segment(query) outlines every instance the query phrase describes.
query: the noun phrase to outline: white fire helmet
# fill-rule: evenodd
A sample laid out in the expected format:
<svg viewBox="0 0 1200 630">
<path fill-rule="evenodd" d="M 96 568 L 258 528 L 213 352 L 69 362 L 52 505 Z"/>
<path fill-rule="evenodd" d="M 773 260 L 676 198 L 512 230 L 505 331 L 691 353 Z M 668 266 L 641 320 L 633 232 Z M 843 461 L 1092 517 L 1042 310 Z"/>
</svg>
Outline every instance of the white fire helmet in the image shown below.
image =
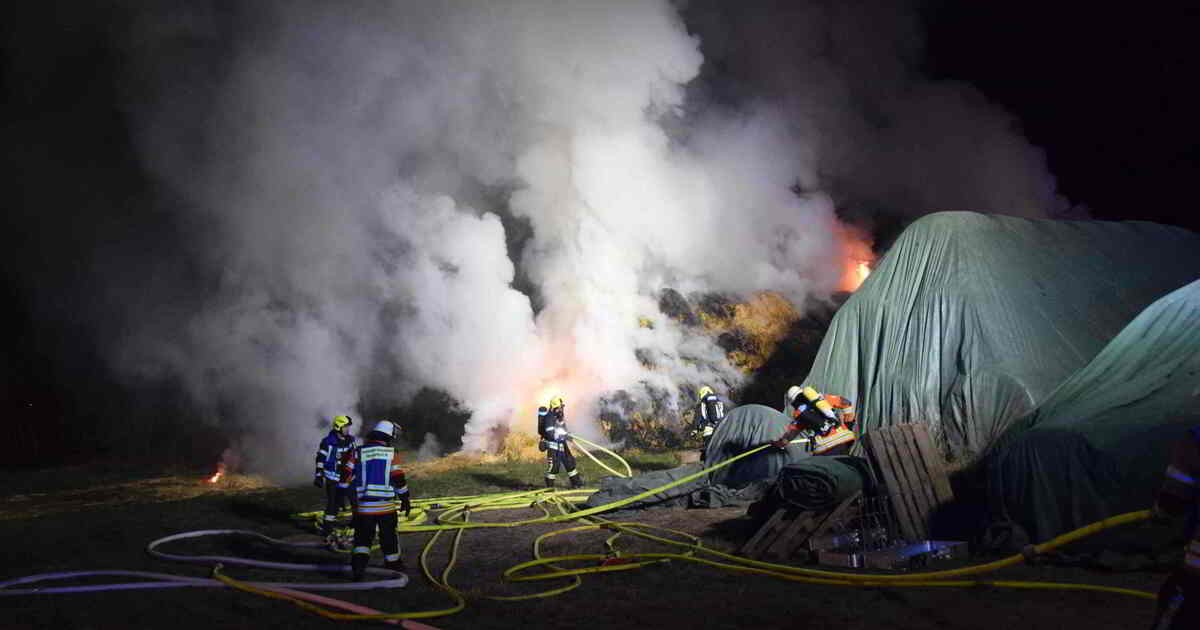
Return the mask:
<svg viewBox="0 0 1200 630">
<path fill-rule="evenodd" d="M 792 406 L 792 402 L 802 393 L 802 388 L 797 385 L 793 385 L 786 391 L 784 405 L 785 409 Z"/>
<path fill-rule="evenodd" d="M 390 421 L 384 420 L 377 423 L 374 428 L 373 431 L 379 432 L 394 438 L 396 433 L 396 426 Z"/>
</svg>

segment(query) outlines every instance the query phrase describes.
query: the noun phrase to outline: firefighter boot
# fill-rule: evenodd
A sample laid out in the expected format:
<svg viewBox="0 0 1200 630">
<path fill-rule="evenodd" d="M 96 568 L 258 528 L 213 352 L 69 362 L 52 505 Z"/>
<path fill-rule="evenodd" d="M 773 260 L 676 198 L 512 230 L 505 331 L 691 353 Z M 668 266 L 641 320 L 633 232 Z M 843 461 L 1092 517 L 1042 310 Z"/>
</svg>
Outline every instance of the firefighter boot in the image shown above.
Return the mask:
<svg viewBox="0 0 1200 630">
<path fill-rule="evenodd" d="M 363 553 L 354 553 L 352 556 L 352 571 L 354 581 L 362 581 L 365 577 L 366 570 L 369 560 L 369 554 Z"/>
<path fill-rule="evenodd" d="M 547 477 L 546 479 L 545 477 L 545 486 L 548 488 L 554 488 L 555 484 L 555 480 Z"/>
<path fill-rule="evenodd" d="M 396 560 L 386 561 L 385 564 L 385 568 L 394 571 L 399 572 L 403 572 L 405 569 L 405 564 L 402 558 L 397 558 Z"/>
<path fill-rule="evenodd" d="M 581 476 L 577 474 L 570 477 L 571 488 L 579 488 L 583 486 L 583 480 Z"/>
</svg>

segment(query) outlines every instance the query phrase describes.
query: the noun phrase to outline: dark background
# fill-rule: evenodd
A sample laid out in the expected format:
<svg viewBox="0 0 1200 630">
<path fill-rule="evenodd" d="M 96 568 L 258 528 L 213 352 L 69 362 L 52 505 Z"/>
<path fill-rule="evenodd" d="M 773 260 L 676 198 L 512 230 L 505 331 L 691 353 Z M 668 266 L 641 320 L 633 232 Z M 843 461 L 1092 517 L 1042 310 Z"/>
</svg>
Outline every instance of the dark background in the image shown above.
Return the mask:
<svg viewBox="0 0 1200 630">
<path fill-rule="evenodd" d="M 927 68 L 931 76 L 965 80 L 1020 118 L 1029 141 L 1046 150 L 1050 169 L 1057 177 L 1060 190 L 1074 203 L 1086 204 L 1096 218 L 1115 220 L 1140 219 L 1200 229 L 1196 199 L 1200 162 L 1200 124 L 1200 92 L 1197 85 L 1200 68 L 1195 41 L 1200 8 L 1164 3 L 1060 3 L 1017 0 L 999 3 L 968 3 L 945 0 L 929 4 L 923 12 L 927 29 Z"/>
<path fill-rule="evenodd" d="M 175 247 L 181 227 L 163 207 L 165 194 L 143 170 L 133 146 L 131 113 L 124 108 L 123 51 L 114 43 L 129 13 L 116 4 L 29 3 L 4 9 L 0 91 L 3 95 L 3 164 L 6 180 L 0 255 L 0 294 L 4 304 L 0 343 L 0 408 L 10 442 L 1 466 L 59 463 L 100 456 L 181 457 L 190 452 L 220 452 L 221 429 L 198 424 L 172 388 L 133 394 L 113 385 L 97 349 L 97 337 L 122 332 L 94 315 L 111 311 L 152 268 L 138 267 L 139 262 L 186 269 L 187 253 Z M 923 67 L 929 77 L 969 82 L 1020 120 L 1028 140 L 1045 150 L 1061 193 L 1099 219 L 1156 221 L 1200 230 L 1194 190 L 1200 175 L 1197 123 L 1200 67 L 1195 51 L 1197 9 L 1155 3 L 1109 6 L 1066 2 L 1057 7 L 1019 0 L 1000 3 L 929 1 L 920 9 L 927 35 Z M 147 444 L 172 444 L 171 449 L 152 451 Z M 94 291 L 100 278 L 114 290 Z M 880 229 L 898 230 L 898 219 Z"/>
</svg>

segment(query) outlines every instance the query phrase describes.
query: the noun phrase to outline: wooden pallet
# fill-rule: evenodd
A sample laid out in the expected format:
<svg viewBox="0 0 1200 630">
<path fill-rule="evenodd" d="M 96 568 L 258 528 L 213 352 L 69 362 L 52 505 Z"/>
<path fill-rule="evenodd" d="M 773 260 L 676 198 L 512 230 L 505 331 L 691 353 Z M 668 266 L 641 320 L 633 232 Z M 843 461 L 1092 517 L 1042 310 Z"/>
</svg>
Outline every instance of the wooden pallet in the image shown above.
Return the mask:
<svg viewBox="0 0 1200 630">
<path fill-rule="evenodd" d="M 797 549 L 806 549 L 805 544 L 812 537 L 821 535 L 848 510 L 861 495 L 859 491 L 838 505 L 834 510 L 822 512 L 802 511 L 784 508 L 779 508 L 743 547 L 738 551 L 742 555 L 752 559 L 771 558 L 788 559 Z"/>
<path fill-rule="evenodd" d="M 924 540 L 929 538 L 929 521 L 932 514 L 938 507 L 952 500 L 953 495 L 940 451 L 934 447 L 926 426 L 922 424 L 901 424 L 872 431 L 864 436 L 864 441 L 875 468 L 886 488 L 894 514 L 902 535 L 909 540 Z"/>
</svg>

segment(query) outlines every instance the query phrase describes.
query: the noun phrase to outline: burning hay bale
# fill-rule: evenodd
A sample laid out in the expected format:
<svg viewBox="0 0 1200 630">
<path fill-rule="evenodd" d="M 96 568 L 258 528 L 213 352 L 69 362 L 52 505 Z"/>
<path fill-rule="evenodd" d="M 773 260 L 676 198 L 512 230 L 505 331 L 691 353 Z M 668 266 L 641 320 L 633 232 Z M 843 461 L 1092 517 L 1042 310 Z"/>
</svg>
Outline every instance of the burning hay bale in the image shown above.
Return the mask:
<svg viewBox="0 0 1200 630">
<path fill-rule="evenodd" d="M 795 324 L 802 319 L 800 313 L 783 295 L 773 292 L 758 292 L 741 302 L 723 294 L 709 293 L 695 297 L 695 312 L 684 297 L 676 291 L 667 288 L 660 296 L 659 306 L 664 313 L 686 325 L 700 324 L 706 332 L 716 337 L 716 344 L 723 349 L 731 362 L 745 372 L 751 372 L 763 366 L 779 344 L 787 339 Z"/>
<path fill-rule="evenodd" d="M 482 464 L 526 462 L 543 461 L 545 456 L 537 447 L 538 440 L 536 436 L 514 432 L 504 425 L 498 425 L 490 429 L 487 450 L 460 451 L 438 458 L 421 460 L 405 465 L 410 474 L 435 474 Z"/>
<path fill-rule="evenodd" d="M 648 387 L 649 400 L 638 400 L 625 390 L 618 391 L 600 401 L 602 411 L 599 416 L 600 425 L 610 439 L 630 447 L 653 449 L 674 449 L 683 446 L 683 419 L 678 410 L 672 407 L 668 392 Z"/>
<path fill-rule="evenodd" d="M 693 311 L 686 298 L 676 290 L 671 288 L 665 288 L 660 293 L 658 305 L 660 312 L 690 328 L 700 324 L 700 319 Z"/>
</svg>

